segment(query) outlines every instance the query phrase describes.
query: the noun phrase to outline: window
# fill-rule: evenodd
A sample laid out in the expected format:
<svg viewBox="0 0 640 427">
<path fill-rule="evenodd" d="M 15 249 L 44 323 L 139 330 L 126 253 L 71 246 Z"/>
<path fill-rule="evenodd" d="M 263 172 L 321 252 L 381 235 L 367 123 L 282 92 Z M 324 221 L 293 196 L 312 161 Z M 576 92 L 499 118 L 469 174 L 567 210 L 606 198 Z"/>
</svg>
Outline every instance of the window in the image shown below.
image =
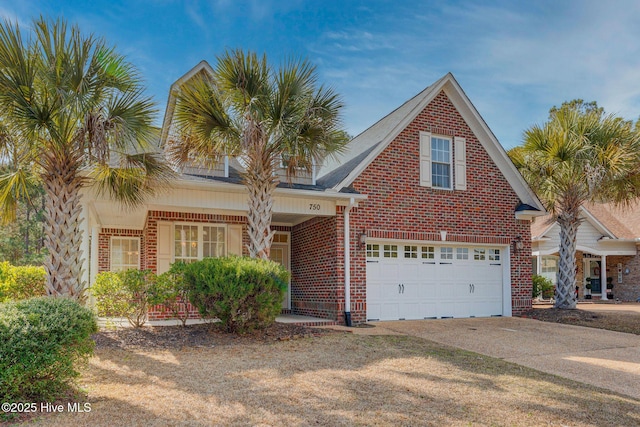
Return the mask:
<svg viewBox="0 0 640 427">
<path fill-rule="evenodd" d="M 397 258 L 398 256 L 398 246 L 396 245 L 384 245 L 383 248 L 383 256 L 386 258 Z"/>
<path fill-rule="evenodd" d="M 498 249 L 490 249 L 488 250 L 489 256 L 489 260 L 492 261 L 500 261 L 500 250 Z"/>
<path fill-rule="evenodd" d="M 552 281 L 552 283 L 557 284 L 557 275 L 558 271 L 559 257 L 555 256 L 542 256 L 541 261 L 541 270 L 538 274 Z"/>
<path fill-rule="evenodd" d="M 175 225 L 175 244 L 174 261 L 180 261 L 188 263 L 198 260 L 198 225 Z"/>
<path fill-rule="evenodd" d="M 288 239 L 289 235 L 284 233 L 277 233 L 274 235 L 273 242 L 274 243 L 288 243 Z"/>
<path fill-rule="evenodd" d="M 226 238 L 225 236 L 226 226 L 202 226 L 203 253 L 202 255 L 204 258 L 209 257 L 217 257 L 224 256 L 225 252 L 225 246 Z"/>
<path fill-rule="evenodd" d="M 456 259 L 461 260 L 468 260 L 469 258 L 469 249 L 467 248 L 456 248 Z"/>
<path fill-rule="evenodd" d="M 196 224 L 176 224 L 174 227 L 174 261 L 181 261 L 186 263 L 190 263 L 206 257 L 216 257 L 225 256 L 227 251 L 226 237 L 226 225 Z"/>
<path fill-rule="evenodd" d="M 483 248 L 478 248 L 474 249 L 474 260 L 479 261 L 484 261 L 485 259 L 485 249 Z"/>
<path fill-rule="evenodd" d="M 432 175 L 431 179 L 432 187 L 450 189 L 451 187 L 451 140 L 439 137 L 431 137 L 431 144 Z"/>
<path fill-rule="evenodd" d="M 441 259 L 453 260 L 453 248 L 447 247 L 443 247 L 441 248 L 440 249 L 441 255 Z"/>
<path fill-rule="evenodd" d="M 404 257 L 407 258 L 417 258 L 418 251 L 418 247 L 416 246 L 404 246 Z"/>
<path fill-rule="evenodd" d="M 452 137 L 446 136 L 437 136 L 427 132 L 420 132 L 420 186 L 445 189 L 467 190 L 467 174 L 466 167 L 467 163 L 466 142 L 466 138 L 459 136 Z"/>
<path fill-rule="evenodd" d="M 435 259 L 435 248 L 432 246 L 422 246 L 421 249 L 421 255 L 422 259 Z"/>
<path fill-rule="evenodd" d="M 376 258 L 380 257 L 380 245 L 378 244 L 367 244 L 366 247 L 366 257 L 369 258 Z"/>
<path fill-rule="evenodd" d="M 129 269 L 139 269 L 139 262 L 140 254 L 139 250 L 140 242 L 140 238 L 124 237 L 111 237 L 111 257 L 110 261 L 111 265 L 110 271 L 121 271 Z"/>
</svg>

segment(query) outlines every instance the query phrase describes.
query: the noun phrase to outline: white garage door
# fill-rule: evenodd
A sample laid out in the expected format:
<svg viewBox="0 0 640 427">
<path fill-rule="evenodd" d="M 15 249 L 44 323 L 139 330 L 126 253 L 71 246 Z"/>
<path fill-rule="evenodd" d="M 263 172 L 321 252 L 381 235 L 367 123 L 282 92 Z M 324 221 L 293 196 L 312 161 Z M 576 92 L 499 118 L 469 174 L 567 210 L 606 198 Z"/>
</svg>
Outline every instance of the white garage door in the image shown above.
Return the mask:
<svg viewBox="0 0 640 427">
<path fill-rule="evenodd" d="M 367 243 L 367 320 L 375 320 L 422 319 L 456 317 L 489 317 L 503 314 L 503 292 L 504 250 L 496 247 L 470 247 L 419 245 L 412 243 L 374 243 Z"/>
</svg>

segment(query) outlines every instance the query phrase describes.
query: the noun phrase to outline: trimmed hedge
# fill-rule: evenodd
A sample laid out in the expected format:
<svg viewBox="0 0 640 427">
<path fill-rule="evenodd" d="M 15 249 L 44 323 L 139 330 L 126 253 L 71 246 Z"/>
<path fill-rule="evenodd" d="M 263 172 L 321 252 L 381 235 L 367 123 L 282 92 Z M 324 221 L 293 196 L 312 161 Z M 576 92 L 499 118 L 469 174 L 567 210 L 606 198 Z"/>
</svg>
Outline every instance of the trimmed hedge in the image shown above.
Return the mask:
<svg viewBox="0 0 640 427">
<path fill-rule="evenodd" d="M 149 304 L 154 305 L 161 305 L 171 312 L 172 316 L 182 322 L 182 326 L 185 327 L 189 316 L 189 312 L 186 306 L 189 300 L 189 288 L 184 278 L 184 274 L 187 264 L 180 262 L 172 264 L 170 270 L 158 276 L 153 286 L 149 290 Z"/>
<path fill-rule="evenodd" d="M 0 304 L 0 394 L 4 402 L 37 401 L 50 401 L 64 395 L 71 385 L 71 381 L 79 375 L 77 368 L 78 363 L 87 360 L 93 352 L 94 342 L 90 336 L 98 330 L 94 312 L 67 298 L 48 298 L 44 297 L 4 303 Z"/>
<path fill-rule="evenodd" d="M 219 258 L 208 258 L 186 265 L 183 277 L 188 287 L 188 294 L 191 302 L 199 311 L 201 317 L 219 319 L 221 328 L 229 332 L 243 332 L 266 327 L 274 323 L 276 317 L 281 311 L 289 275 L 285 268 L 273 261 L 234 256 Z"/>
<path fill-rule="evenodd" d="M 46 295 L 46 273 L 44 268 L 35 266 L 14 266 L 5 261 L 0 263 L 0 302 L 10 300 L 20 300 L 35 297 Z"/>
<path fill-rule="evenodd" d="M 96 306 L 99 316 L 112 317 L 126 317 L 131 325 L 135 327 L 142 327 L 146 321 L 148 313 L 149 291 L 154 285 L 157 277 L 151 270 L 139 270 L 131 269 L 126 271 L 116 272 L 101 272 L 96 277 L 96 281 L 90 289 L 91 294 L 96 298 Z"/>
</svg>

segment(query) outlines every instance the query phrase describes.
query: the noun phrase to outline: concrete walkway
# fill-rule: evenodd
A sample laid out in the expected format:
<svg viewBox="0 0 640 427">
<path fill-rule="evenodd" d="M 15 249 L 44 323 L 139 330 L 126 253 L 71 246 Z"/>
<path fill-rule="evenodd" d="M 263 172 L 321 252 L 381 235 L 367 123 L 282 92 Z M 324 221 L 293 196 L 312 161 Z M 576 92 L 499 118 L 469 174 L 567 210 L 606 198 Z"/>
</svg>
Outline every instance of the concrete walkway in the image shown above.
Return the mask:
<svg viewBox="0 0 640 427">
<path fill-rule="evenodd" d="M 351 332 L 366 334 L 396 334 L 413 336 L 502 359 L 538 370 L 621 393 L 640 400 L 640 336 L 604 330 L 552 323 L 520 318 L 474 318 L 470 319 L 456 319 L 374 322 L 375 328 L 348 328 Z"/>
</svg>

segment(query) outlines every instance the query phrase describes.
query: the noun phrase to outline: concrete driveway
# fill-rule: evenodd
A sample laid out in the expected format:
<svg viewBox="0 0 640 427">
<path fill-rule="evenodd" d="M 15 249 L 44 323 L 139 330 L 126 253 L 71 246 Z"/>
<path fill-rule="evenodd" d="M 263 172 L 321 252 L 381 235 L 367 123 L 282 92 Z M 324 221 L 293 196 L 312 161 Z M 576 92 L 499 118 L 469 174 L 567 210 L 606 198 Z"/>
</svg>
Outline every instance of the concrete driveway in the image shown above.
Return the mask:
<svg viewBox="0 0 640 427">
<path fill-rule="evenodd" d="M 375 328 L 361 329 L 366 334 L 397 334 L 414 336 L 494 357 L 556 375 L 607 389 L 640 399 L 640 336 L 610 331 L 517 318 L 475 318 L 463 319 L 374 322 Z"/>
</svg>

